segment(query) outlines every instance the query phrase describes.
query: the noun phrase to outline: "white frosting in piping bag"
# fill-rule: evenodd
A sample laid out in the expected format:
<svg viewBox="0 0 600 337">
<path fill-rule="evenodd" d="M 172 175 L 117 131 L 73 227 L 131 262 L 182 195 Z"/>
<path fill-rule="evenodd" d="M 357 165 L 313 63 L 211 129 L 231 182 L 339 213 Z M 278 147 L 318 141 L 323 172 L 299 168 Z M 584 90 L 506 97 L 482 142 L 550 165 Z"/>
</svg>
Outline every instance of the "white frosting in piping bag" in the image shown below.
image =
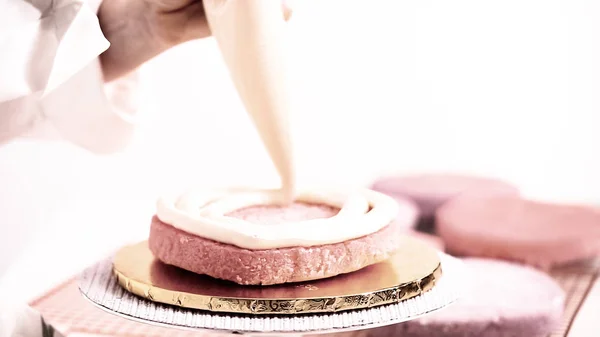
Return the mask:
<svg viewBox="0 0 600 337">
<path fill-rule="evenodd" d="M 416 212 L 409 204 L 399 204 L 391 198 L 378 192 L 367 190 L 351 193 L 340 191 L 312 191 L 305 193 L 299 193 L 295 200 L 311 203 L 328 205 L 342 209 L 337 215 L 329 218 L 284 223 L 276 225 L 262 225 L 227 216 L 225 214 L 249 206 L 274 204 L 280 196 L 279 191 L 235 190 L 198 192 L 189 192 L 177 197 L 164 197 L 159 200 L 157 207 L 157 216 L 160 220 L 186 232 L 210 239 L 244 248 L 256 250 L 300 246 L 310 246 L 337 243 L 375 233 L 389 224 L 394 220 L 401 205 L 404 213 Z"/>
<path fill-rule="evenodd" d="M 186 232 L 217 241 L 249 249 L 267 249 L 297 246 L 310 246 L 337 243 L 375 233 L 392 222 L 399 211 L 399 204 L 391 198 L 377 192 L 365 190 L 354 193 L 342 193 L 338 191 L 318 191 L 296 194 L 295 190 L 293 157 L 287 119 L 291 106 L 288 96 L 288 85 L 286 81 L 285 54 L 283 47 L 285 36 L 285 22 L 280 0 L 204 0 L 205 11 L 211 30 L 217 41 L 236 88 L 263 141 L 281 178 L 282 190 L 234 190 L 199 192 L 190 192 L 179 196 L 161 198 L 157 205 L 157 217 L 162 221 Z M 238 209 L 259 205 L 285 204 L 294 200 L 329 205 L 342 209 L 337 215 L 330 218 L 285 223 L 272 226 L 257 224 L 224 215 Z M 414 208 L 404 205 L 404 212 L 414 212 Z"/>
<path fill-rule="evenodd" d="M 238 93 L 254 123 L 263 142 L 279 174 L 285 201 L 290 202 L 294 198 L 295 178 L 292 148 L 287 118 L 290 114 L 291 106 L 287 79 L 286 56 L 284 45 L 286 36 L 285 21 L 280 0 L 205 0 L 204 5 L 206 14 L 211 31 L 217 42 Z"/>
</svg>

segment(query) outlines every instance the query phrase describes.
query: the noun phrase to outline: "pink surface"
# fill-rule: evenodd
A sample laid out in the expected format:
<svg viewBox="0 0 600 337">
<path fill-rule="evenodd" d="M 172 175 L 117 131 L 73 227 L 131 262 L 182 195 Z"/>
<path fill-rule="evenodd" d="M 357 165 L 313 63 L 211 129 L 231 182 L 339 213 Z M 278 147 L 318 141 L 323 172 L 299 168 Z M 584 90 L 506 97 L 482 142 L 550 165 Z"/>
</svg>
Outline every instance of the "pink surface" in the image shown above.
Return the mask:
<svg viewBox="0 0 600 337">
<path fill-rule="evenodd" d="M 504 182 L 488 178 L 446 174 L 423 174 L 419 175 L 388 177 L 385 177 L 378 180 L 373 184 L 372 189 L 389 195 L 395 197 L 405 197 L 413 200 L 419 206 L 422 217 L 429 217 L 433 216 L 436 209 L 444 203 L 456 196 L 467 193 L 471 194 L 484 195 L 509 194 L 514 195 L 519 193 L 517 188 Z"/>
<path fill-rule="evenodd" d="M 443 206 L 438 212 L 436 220 L 439 234 L 445 240 L 447 250 L 458 255 L 492 257 L 521 261 L 544 268 L 554 265 L 600 255 L 600 210 L 589 207 L 565 205 L 555 205 L 523 200 L 516 197 L 503 197 L 481 198 L 461 197 Z"/>
<path fill-rule="evenodd" d="M 277 284 L 325 278 L 358 270 L 372 264 L 385 260 L 398 248 L 401 238 L 402 228 L 406 227 L 401 221 L 397 220 L 376 233 L 356 239 L 334 244 L 309 247 L 297 247 L 262 250 L 249 250 L 203 238 L 177 229 L 154 217 L 152 221 L 149 240 L 149 246 L 154 255 L 163 262 L 197 273 L 242 284 Z M 254 221 L 276 224 L 284 219 L 294 219 L 324 217 L 334 214 L 338 211 L 329 207 L 302 204 L 295 204 L 289 211 L 276 207 L 254 207 L 234 212 L 232 215 Z M 415 222 L 414 213 L 406 215 L 404 222 Z"/>
<path fill-rule="evenodd" d="M 62 336 L 67 337 L 211 337 L 222 336 L 208 332 L 188 331 L 156 326 L 127 319 L 107 312 L 97 307 L 83 297 L 79 289 L 79 278 L 77 277 L 43 294 L 43 297 L 37 299 L 31 304 L 32 308 L 40 312 L 46 322 L 52 325 L 56 330 L 54 337 Z M 31 337 L 28 335 L 20 337 Z"/>
<path fill-rule="evenodd" d="M 440 237 L 433 235 L 413 230 L 408 230 L 404 233 L 411 237 L 413 237 L 422 241 L 434 248 L 440 251 L 444 251 L 445 249 L 445 245 L 443 241 Z"/>
<path fill-rule="evenodd" d="M 534 269 L 511 263 L 484 259 L 464 259 L 470 276 L 466 278 L 466 292 L 457 302 L 446 309 L 413 321 L 385 327 L 352 333 L 336 334 L 336 336 L 357 336 L 390 337 L 394 336 L 411 337 L 495 337 L 518 336 L 545 336 L 560 324 L 565 296 L 559 285 L 547 275 Z"/>
</svg>

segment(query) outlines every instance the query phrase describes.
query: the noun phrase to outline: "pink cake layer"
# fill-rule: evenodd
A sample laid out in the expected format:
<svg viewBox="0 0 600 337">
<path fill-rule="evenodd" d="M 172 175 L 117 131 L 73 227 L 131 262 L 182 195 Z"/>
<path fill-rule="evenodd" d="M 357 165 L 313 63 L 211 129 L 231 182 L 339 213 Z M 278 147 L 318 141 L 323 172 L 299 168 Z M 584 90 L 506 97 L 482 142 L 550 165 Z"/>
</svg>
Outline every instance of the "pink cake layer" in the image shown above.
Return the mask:
<svg viewBox="0 0 600 337">
<path fill-rule="evenodd" d="M 499 197 L 481 198 L 461 197 L 443 206 L 438 212 L 436 219 L 439 233 L 444 240 L 448 251 L 455 254 L 467 256 L 493 257 L 524 262 L 543 268 L 548 268 L 555 265 L 596 256 L 600 254 L 600 210 L 590 207 L 570 205 L 557 205 L 524 200 L 516 197 Z"/>
<path fill-rule="evenodd" d="M 467 193 L 481 195 L 491 195 L 502 194 L 518 195 L 519 192 L 517 188 L 507 183 L 493 179 L 481 177 L 468 176 L 449 174 L 424 174 L 420 175 L 400 176 L 393 176 L 381 178 L 373 184 L 372 189 L 384 193 L 393 197 L 404 197 L 413 200 L 418 206 L 420 210 L 421 216 L 426 218 L 434 216 L 436 209 L 444 203 L 457 196 Z"/>
<path fill-rule="evenodd" d="M 306 220 L 330 218 L 338 213 L 340 209 L 326 205 L 317 205 L 300 202 L 296 202 L 284 207 L 265 205 L 255 206 L 243 208 L 227 214 L 232 217 L 245 220 L 253 223 L 269 225 L 275 225 L 286 222 L 293 222 Z"/>
<path fill-rule="evenodd" d="M 266 285 L 305 281 L 326 278 L 355 271 L 389 258 L 399 247 L 403 225 L 397 221 L 370 235 L 338 243 L 309 247 L 294 247 L 277 249 L 251 250 L 215 241 L 182 231 L 162 222 L 155 216 L 152 220 L 149 241 L 150 250 L 160 261 L 200 274 L 205 274 L 215 278 L 231 281 L 243 285 Z M 297 203 L 290 207 L 261 206 L 244 209 L 229 214 L 250 221 L 269 224 L 275 226 L 283 221 L 320 218 L 327 217 L 338 212 L 328 206 Z M 414 222 L 414 213 L 410 213 L 403 221 Z"/>
<path fill-rule="evenodd" d="M 440 251 L 444 251 L 445 249 L 445 245 L 443 241 L 440 237 L 433 235 L 414 230 L 408 230 L 404 232 L 406 235 L 417 239 Z"/>
<path fill-rule="evenodd" d="M 465 278 L 465 292 L 459 300 L 447 308 L 415 320 L 384 327 L 350 333 L 335 334 L 335 337 L 393 337 L 397 336 L 408 337 L 498 337 L 519 336 L 544 337 L 560 324 L 565 300 L 565 294 L 558 284 L 547 275 L 532 268 L 512 263 L 485 259 L 464 259 L 469 276 Z"/>
</svg>

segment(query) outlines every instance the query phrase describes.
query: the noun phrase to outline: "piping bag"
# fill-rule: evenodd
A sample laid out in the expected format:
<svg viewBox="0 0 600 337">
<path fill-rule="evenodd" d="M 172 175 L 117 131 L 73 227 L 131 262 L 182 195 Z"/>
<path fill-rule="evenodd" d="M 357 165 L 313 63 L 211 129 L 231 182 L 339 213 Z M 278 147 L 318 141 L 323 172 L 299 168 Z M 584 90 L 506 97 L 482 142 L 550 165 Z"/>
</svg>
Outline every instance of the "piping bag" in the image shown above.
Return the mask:
<svg viewBox="0 0 600 337">
<path fill-rule="evenodd" d="M 288 88 L 285 50 L 284 45 L 286 36 L 285 32 L 286 24 L 280 0 L 205 0 L 203 4 L 210 29 L 216 40 L 236 89 L 261 138 L 280 177 L 281 183 L 281 200 L 276 201 L 285 204 L 292 202 L 295 196 L 295 179 L 292 149 L 288 118 L 291 108 Z"/>
</svg>

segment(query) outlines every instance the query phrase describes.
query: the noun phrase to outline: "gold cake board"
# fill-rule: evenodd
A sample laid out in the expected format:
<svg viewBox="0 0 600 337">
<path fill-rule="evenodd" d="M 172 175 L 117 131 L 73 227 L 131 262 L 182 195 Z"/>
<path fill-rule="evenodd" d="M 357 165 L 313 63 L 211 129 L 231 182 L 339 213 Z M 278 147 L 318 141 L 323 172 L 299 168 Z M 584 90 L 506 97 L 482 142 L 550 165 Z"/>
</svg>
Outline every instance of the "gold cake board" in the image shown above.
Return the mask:
<svg viewBox="0 0 600 337">
<path fill-rule="evenodd" d="M 198 309 L 217 313 L 277 315 L 286 315 L 328 313 L 369 308 L 405 301 L 430 290 L 443 274 L 438 252 L 420 240 L 408 237 L 404 237 L 400 248 L 394 256 L 384 262 L 370 266 L 355 272 L 321 280 L 272 286 L 244 286 L 199 275 L 162 263 L 153 257 L 146 241 L 125 247 L 118 251 L 113 260 L 113 272 L 121 286 L 128 291 L 151 301 L 192 309 Z"/>
</svg>

